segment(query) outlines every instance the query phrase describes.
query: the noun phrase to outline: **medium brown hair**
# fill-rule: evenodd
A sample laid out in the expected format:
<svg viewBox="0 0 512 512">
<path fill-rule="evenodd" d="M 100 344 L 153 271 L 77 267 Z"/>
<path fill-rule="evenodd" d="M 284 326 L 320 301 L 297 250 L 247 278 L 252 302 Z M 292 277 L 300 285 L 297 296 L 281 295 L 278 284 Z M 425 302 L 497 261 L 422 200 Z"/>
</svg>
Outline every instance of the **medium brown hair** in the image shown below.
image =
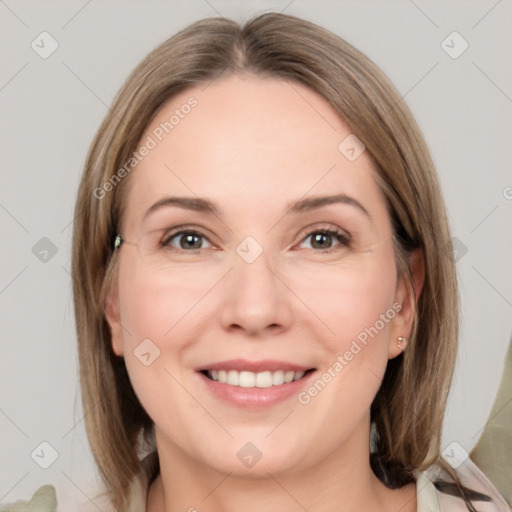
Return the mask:
<svg viewBox="0 0 512 512">
<path fill-rule="evenodd" d="M 152 422 L 135 395 L 123 359 L 113 354 L 109 329 L 105 316 L 105 300 L 116 266 L 114 240 L 119 231 L 128 176 L 124 178 L 109 193 L 96 194 L 130 158 L 140 142 L 143 133 L 164 102 L 191 85 L 210 82 L 220 77 L 242 72 L 294 81 L 305 85 L 325 98 L 363 143 L 378 172 L 377 181 L 386 198 L 395 233 L 396 259 L 400 276 L 411 279 L 407 255 L 416 248 L 423 250 L 425 265 L 425 283 L 418 301 L 414 327 L 405 353 L 390 361 L 381 386 L 371 406 L 374 448 L 370 463 L 378 477 L 391 488 L 414 481 L 414 471 L 424 469 L 440 459 L 440 439 L 445 406 L 455 361 L 458 332 L 458 300 L 454 260 L 445 210 L 435 170 L 424 139 L 406 104 L 384 74 L 364 55 L 338 36 L 305 20 L 283 14 L 267 13 L 256 17 L 241 25 L 231 20 L 214 18 L 198 21 L 162 43 L 141 62 L 126 80 L 98 131 L 89 151 L 78 194 L 73 235 L 72 271 L 82 397 L 87 432 L 94 457 L 115 506 L 121 507 L 131 480 L 141 471 L 141 442 L 150 450 L 156 450 L 152 440 Z M 149 477 L 154 478 L 159 467 L 153 465 Z"/>
</svg>

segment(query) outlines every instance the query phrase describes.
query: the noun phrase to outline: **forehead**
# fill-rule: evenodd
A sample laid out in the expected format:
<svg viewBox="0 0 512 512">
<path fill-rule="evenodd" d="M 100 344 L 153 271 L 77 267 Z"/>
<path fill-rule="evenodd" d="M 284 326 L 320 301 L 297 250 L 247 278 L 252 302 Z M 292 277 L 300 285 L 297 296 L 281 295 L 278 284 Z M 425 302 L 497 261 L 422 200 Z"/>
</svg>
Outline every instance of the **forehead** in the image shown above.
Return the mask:
<svg viewBox="0 0 512 512">
<path fill-rule="evenodd" d="M 262 205 L 277 212 L 283 205 L 306 195 L 332 194 L 340 192 L 361 197 L 363 190 L 369 195 L 379 193 L 373 178 L 374 167 L 366 152 L 351 162 L 339 149 L 339 144 L 351 135 L 351 130 L 329 103 L 317 93 L 298 83 L 276 78 L 257 77 L 250 75 L 235 75 L 212 83 L 193 86 L 166 102 L 146 129 L 139 146 L 152 146 L 131 173 L 125 213 L 133 216 L 141 215 L 152 203 L 166 194 L 207 197 L 225 205 L 244 205 L 244 211 L 261 212 Z"/>
</svg>

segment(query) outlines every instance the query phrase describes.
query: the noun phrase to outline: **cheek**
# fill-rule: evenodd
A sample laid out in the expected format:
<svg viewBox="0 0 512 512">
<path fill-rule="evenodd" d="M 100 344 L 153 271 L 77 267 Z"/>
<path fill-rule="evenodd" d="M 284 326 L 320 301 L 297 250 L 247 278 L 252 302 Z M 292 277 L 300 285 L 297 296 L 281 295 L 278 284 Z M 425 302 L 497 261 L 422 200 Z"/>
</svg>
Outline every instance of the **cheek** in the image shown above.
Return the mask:
<svg viewBox="0 0 512 512">
<path fill-rule="evenodd" d="M 178 340 L 176 334 L 186 328 L 191 328 L 194 324 L 193 308 L 207 293 L 215 283 L 216 278 L 211 271 L 203 272 L 199 275 L 194 275 L 193 269 L 184 267 L 165 272 L 158 269 L 145 268 L 135 257 L 132 261 L 128 260 L 120 273 L 119 287 L 121 316 L 125 330 L 125 343 L 136 345 L 146 338 L 150 339 L 163 349 L 168 345 L 176 347 Z"/>
<path fill-rule="evenodd" d="M 317 415 L 319 423 L 329 421 L 333 430 L 331 434 L 336 436 L 341 424 L 349 432 L 366 414 L 379 388 L 387 366 L 391 325 L 397 313 L 395 298 L 397 276 L 393 249 L 385 247 L 375 253 L 348 258 L 341 264 L 317 267 L 308 273 L 305 267 L 300 278 L 305 285 L 301 289 L 304 300 L 316 314 L 315 333 L 322 333 L 320 350 L 322 354 L 317 380 L 299 396 L 299 404 L 311 404 Z M 350 420 L 347 416 L 347 411 L 351 411 Z"/>
<path fill-rule="evenodd" d="M 303 275 L 305 281 L 317 284 L 302 288 L 303 297 L 320 320 L 315 321 L 315 331 L 322 334 L 321 341 L 322 363 L 315 381 L 299 395 L 299 401 L 309 413 L 307 421 L 311 421 L 311 411 L 314 410 L 318 425 L 328 423 L 329 427 L 325 430 L 327 438 L 339 436 L 341 432 L 350 432 L 366 414 L 379 388 L 387 365 L 390 330 L 398 308 L 395 302 L 396 274 L 393 251 L 386 251 L 378 257 L 369 257 L 352 264 L 337 265 L 314 273 L 316 279 L 308 279 L 308 275 Z"/>
<path fill-rule="evenodd" d="M 373 253 L 360 254 L 352 258 L 348 258 L 341 263 L 304 266 L 300 269 L 295 269 L 295 273 L 301 277 L 296 286 L 303 301 L 318 319 L 318 332 L 323 332 L 323 342 L 331 353 L 342 353 L 351 348 L 353 340 L 369 350 L 364 351 L 387 355 L 387 342 L 392 321 L 397 312 L 393 307 L 395 299 L 397 276 L 393 250 L 389 247 L 385 247 Z"/>
<path fill-rule="evenodd" d="M 181 422 L 187 420 L 181 417 L 173 419 L 172 424 L 166 411 L 173 410 L 177 407 L 193 411 L 198 409 L 198 405 L 182 390 L 177 382 L 183 382 L 184 355 L 197 336 L 198 323 L 194 321 L 194 306 L 212 285 L 208 278 L 191 279 L 189 272 L 174 272 L 171 277 L 147 270 L 135 260 L 131 262 L 127 258 L 125 266 L 120 269 L 119 289 L 120 299 L 120 310 L 123 327 L 124 356 L 128 373 L 134 390 L 144 408 L 155 423 L 167 425 L 167 431 L 180 431 Z"/>
<path fill-rule="evenodd" d="M 191 363 L 186 358 L 200 338 L 206 323 L 204 313 L 206 309 L 213 309 L 210 303 L 214 295 L 211 291 L 224 271 L 212 267 L 200 269 L 184 265 L 180 269 L 164 272 L 160 269 L 148 268 L 141 264 L 135 256 L 131 259 L 127 257 L 120 268 L 119 281 L 120 311 L 123 333 L 124 355 L 127 368 L 134 388 L 141 401 L 150 413 L 160 399 L 168 400 L 181 399 L 182 394 L 178 388 L 174 389 L 174 382 L 170 375 L 174 376 L 180 381 L 185 377 Z M 164 393 L 169 389 L 173 389 L 176 393 Z M 189 406 L 194 407 L 194 403 L 190 402 Z M 167 394 L 164 399 L 162 393 Z"/>
</svg>

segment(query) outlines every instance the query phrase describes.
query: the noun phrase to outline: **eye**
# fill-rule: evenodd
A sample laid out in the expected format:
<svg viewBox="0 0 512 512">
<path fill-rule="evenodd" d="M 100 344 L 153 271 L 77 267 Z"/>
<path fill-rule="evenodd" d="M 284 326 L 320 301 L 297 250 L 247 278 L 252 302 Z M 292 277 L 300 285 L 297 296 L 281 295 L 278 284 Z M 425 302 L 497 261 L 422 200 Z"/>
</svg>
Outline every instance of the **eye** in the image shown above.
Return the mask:
<svg viewBox="0 0 512 512">
<path fill-rule="evenodd" d="M 335 251 L 337 246 L 345 247 L 350 244 L 350 236 L 343 231 L 335 229 L 317 229 L 307 233 L 303 240 L 305 241 L 311 238 L 310 247 L 312 249 L 317 249 L 321 251 L 328 252 L 333 249 L 333 242 L 338 242 L 334 247 Z"/>
<path fill-rule="evenodd" d="M 207 243 L 211 248 L 215 248 L 204 234 L 192 229 L 183 229 L 166 234 L 160 243 L 161 248 L 176 249 L 190 252 L 207 248 Z M 318 250 L 314 252 L 329 252 L 338 248 L 345 247 L 350 245 L 350 236 L 344 231 L 337 229 L 317 229 L 308 232 L 303 239 L 301 245 L 311 238 L 308 249 Z"/>
<path fill-rule="evenodd" d="M 160 245 L 165 248 L 172 248 L 186 250 L 199 250 L 205 248 L 202 242 L 210 243 L 204 235 L 194 230 L 189 230 L 181 229 L 183 230 L 165 236 Z"/>
</svg>

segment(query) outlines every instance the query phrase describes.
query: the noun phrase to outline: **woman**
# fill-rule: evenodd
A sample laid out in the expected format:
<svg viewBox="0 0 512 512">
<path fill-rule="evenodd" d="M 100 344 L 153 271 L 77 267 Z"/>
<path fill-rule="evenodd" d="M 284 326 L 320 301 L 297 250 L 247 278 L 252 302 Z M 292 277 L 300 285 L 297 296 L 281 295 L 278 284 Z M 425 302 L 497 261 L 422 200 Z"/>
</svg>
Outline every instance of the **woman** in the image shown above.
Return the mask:
<svg viewBox="0 0 512 512">
<path fill-rule="evenodd" d="M 406 105 L 384 75 L 364 55 L 330 32 L 295 17 L 272 13 L 256 17 L 242 26 L 226 19 L 207 19 L 189 26 L 151 52 L 126 81 L 92 144 L 79 190 L 73 239 L 73 279 L 85 421 L 92 450 L 115 510 L 289 510 L 508 510 L 504 501 L 471 461 L 460 455 L 452 467 L 439 456 L 442 421 L 456 354 L 457 334 L 457 287 L 449 232 L 436 174 L 424 140 Z"/>
</svg>

